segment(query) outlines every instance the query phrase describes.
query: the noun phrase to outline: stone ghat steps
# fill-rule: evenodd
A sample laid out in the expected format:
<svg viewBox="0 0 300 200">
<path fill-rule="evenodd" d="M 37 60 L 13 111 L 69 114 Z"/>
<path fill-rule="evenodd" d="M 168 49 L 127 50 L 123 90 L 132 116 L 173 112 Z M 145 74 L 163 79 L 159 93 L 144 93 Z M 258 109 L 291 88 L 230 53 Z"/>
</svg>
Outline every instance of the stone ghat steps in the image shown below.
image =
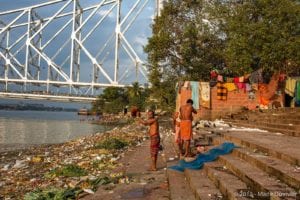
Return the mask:
<svg viewBox="0 0 300 200">
<path fill-rule="evenodd" d="M 255 119 L 257 120 L 231 120 L 228 122 L 241 123 L 246 123 L 250 125 L 265 127 L 269 128 L 284 129 L 294 131 L 299 131 L 300 133 L 300 119 L 298 123 L 296 120 L 296 123 L 292 124 L 280 123 L 282 122 L 278 120 L 277 123 L 276 123 L 271 120 L 267 121 L 268 120 L 259 119 Z"/>
<path fill-rule="evenodd" d="M 271 199 L 282 199 L 275 193 L 281 193 L 286 195 L 295 193 L 295 190 L 292 189 L 284 183 L 274 177 L 259 169 L 247 162 L 233 155 L 227 155 L 223 156 L 220 156 L 218 160 L 228 169 L 236 175 L 240 179 L 249 187 L 251 191 L 254 191 L 253 195 L 258 197 L 256 198 L 260 198 L 260 196 L 270 196 Z M 261 193 L 265 193 L 267 195 L 258 195 Z M 286 199 L 293 199 L 291 196 Z"/>
<path fill-rule="evenodd" d="M 204 164 L 203 169 L 199 170 L 190 170 L 186 169 L 184 173 L 176 172 L 172 172 L 168 169 L 167 171 L 181 176 L 181 181 L 175 183 L 170 181 L 170 189 L 174 183 L 178 188 L 178 184 L 184 184 L 185 190 L 189 192 L 188 196 L 192 199 L 217 200 L 229 200 L 252 199 L 260 200 L 262 199 L 275 200 L 279 199 L 292 200 L 296 200 L 300 199 L 300 151 L 298 151 L 300 142 L 300 138 L 283 135 L 277 135 L 273 133 L 265 132 L 243 132 L 223 130 L 217 131 L 215 128 L 214 132 L 218 134 L 205 134 L 201 136 L 212 141 L 215 146 L 227 141 L 234 143 L 241 148 L 234 149 L 232 153 L 227 155 L 221 156 L 216 161 Z M 179 199 L 177 198 L 172 198 L 172 194 L 170 199 Z M 190 199 L 186 197 L 181 199 Z M 189 188 L 186 188 L 188 184 Z"/>
<path fill-rule="evenodd" d="M 167 175 L 169 183 L 170 197 L 170 199 L 175 200 L 182 200 L 184 199 L 195 200 L 197 199 L 189 185 L 188 181 L 183 173 L 172 170 L 167 170 Z"/>
<path fill-rule="evenodd" d="M 211 180 L 207 177 L 207 173 L 203 170 L 185 170 L 184 174 L 194 195 L 196 199 L 204 200 L 217 199 L 224 199 L 224 198 L 221 192 L 217 188 Z"/>
<path fill-rule="evenodd" d="M 300 139 L 299 137 L 292 137 L 284 135 L 277 135 L 273 133 L 265 132 L 248 132 L 236 131 L 232 132 L 222 131 L 224 132 L 219 131 L 218 134 L 220 134 L 222 139 L 235 143 L 238 146 L 245 147 L 255 151 L 261 152 L 265 154 L 281 160 L 292 165 L 300 166 L 300 153 L 299 149 Z M 213 138 L 214 142 L 217 138 Z"/>
<path fill-rule="evenodd" d="M 282 113 L 297 112 L 295 113 L 300 112 L 300 107 L 293 107 L 295 108 L 287 107 L 283 107 L 285 108 L 272 109 L 268 109 L 252 110 L 248 112 L 255 113 L 271 113 L 271 114 L 275 113 L 279 114 Z"/>
<path fill-rule="evenodd" d="M 255 113 L 245 112 L 246 113 L 234 114 L 230 116 L 227 116 L 224 118 L 229 119 L 248 120 L 254 121 L 252 120 L 260 121 L 258 120 L 268 121 L 272 120 L 276 121 L 281 120 L 290 120 L 298 122 L 300 121 L 300 113 L 295 114 L 291 113 L 277 114 L 259 113 Z M 283 123 L 282 121 L 281 123 Z"/>
<path fill-rule="evenodd" d="M 169 189 L 169 194 L 170 194 L 169 198 L 173 200 L 180 200 L 184 199 L 189 200 L 196 200 L 196 198 L 193 192 L 189 186 L 189 184 L 184 174 L 183 173 L 172 170 L 167 170 L 166 173 L 168 179 Z M 163 141 L 164 147 L 165 147 L 163 153 L 165 154 L 164 156 L 166 160 L 164 161 L 167 163 L 167 167 L 169 167 L 176 164 L 178 162 L 169 158 L 174 158 L 177 154 L 177 152 L 174 145 L 173 138 L 169 138 L 169 140 L 165 141 Z"/>
<path fill-rule="evenodd" d="M 279 124 L 275 124 L 260 122 L 251 122 L 247 120 L 226 120 L 226 122 L 239 127 L 257 128 L 259 129 L 266 130 L 270 131 L 274 133 L 281 133 L 289 136 L 300 137 L 300 130 L 299 125 L 293 125 Z"/>
<path fill-rule="evenodd" d="M 279 113 L 294 112 L 300 112 L 300 107 L 293 107 L 295 108 L 287 107 L 282 107 L 284 108 L 272 109 L 265 109 L 257 111 L 253 111 L 253 112 L 268 113 Z"/>
<path fill-rule="evenodd" d="M 225 168 L 220 162 L 210 162 L 212 163 L 205 164 L 201 170 L 185 170 L 185 175 L 197 199 L 206 200 L 218 199 L 231 200 L 240 200 L 253 199 L 244 195 L 240 195 L 241 191 L 250 191 L 246 184 L 242 181 L 229 170 Z"/>
<path fill-rule="evenodd" d="M 225 121 L 237 126 L 250 127 L 257 128 L 270 131 L 277 133 L 282 133 L 291 136 L 300 137 L 300 108 L 283 108 L 285 109 L 280 109 L 257 111 L 249 111 L 237 114 L 231 116 L 226 118 Z"/>
<path fill-rule="evenodd" d="M 256 149 L 252 149 L 245 147 L 240 147 L 242 148 L 238 148 L 234 149 L 232 155 L 249 163 L 253 166 L 260 169 L 269 174 L 272 175 L 286 184 L 291 187 L 297 190 L 300 189 L 300 169 L 298 169 L 296 165 L 294 165 L 287 163 L 283 160 L 270 156 L 266 153 L 261 152 Z M 225 140 L 221 138 L 215 138 L 213 142 L 217 145 L 221 144 L 221 143 L 225 142 Z"/>
<path fill-rule="evenodd" d="M 219 199 L 237 200 L 248 199 L 289 199 L 291 200 L 296 199 L 296 190 L 272 176 L 260 169 L 233 155 L 227 155 L 225 156 L 221 156 L 217 161 L 205 164 L 202 170 L 185 170 L 184 174 L 196 199 L 206 200 Z M 180 172 L 171 172 L 175 174 Z M 170 198 L 174 200 L 179 198 Z M 181 198 L 185 200 L 190 198 Z"/>
<path fill-rule="evenodd" d="M 272 117 L 268 117 L 270 118 L 249 118 L 248 121 L 255 122 L 261 122 L 277 124 L 296 125 L 300 125 L 300 120 L 292 119 L 288 119 L 285 117 L 276 118 Z M 243 120 L 246 121 L 248 120 Z"/>
<path fill-rule="evenodd" d="M 300 108 L 291 108 L 289 109 L 280 109 L 276 110 L 269 109 L 271 110 L 253 111 L 245 111 L 238 113 L 230 115 L 232 116 L 227 116 L 228 119 L 247 119 L 251 120 L 253 119 L 257 120 L 274 119 L 274 120 L 279 119 L 284 120 L 282 119 L 289 120 L 295 120 L 300 121 Z"/>
<path fill-rule="evenodd" d="M 259 120 L 259 119 L 263 120 L 268 119 L 275 119 L 273 120 L 280 119 L 296 120 L 299 121 L 300 119 L 300 113 L 291 113 L 275 114 L 262 113 L 259 113 L 255 114 L 250 114 L 237 116 L 233 116 L 236 117 L 238 120 L 238 117 L 243 116 L 245 116 L 249 118 L 250 119 L 255 119 Z"/>
</svg>

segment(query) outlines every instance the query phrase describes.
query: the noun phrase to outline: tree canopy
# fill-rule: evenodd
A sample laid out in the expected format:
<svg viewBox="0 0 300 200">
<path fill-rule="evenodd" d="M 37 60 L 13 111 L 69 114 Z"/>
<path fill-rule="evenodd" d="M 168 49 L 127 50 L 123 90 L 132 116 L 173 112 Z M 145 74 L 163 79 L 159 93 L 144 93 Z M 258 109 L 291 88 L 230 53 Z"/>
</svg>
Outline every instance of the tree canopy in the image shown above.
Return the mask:
<svg viewBox="0 0 300 200">
<path fill-rule="evenodd" d="M 125 88 L 113 87 L 111 87 L 104 89 L 102 94 L 98 96 L 96 101 L 92 104 L 92 110 L 96 112 L 107 113 L 117 113 L 122 112 L 125 107 L 136 106 L 142 110 L 145 109 L 146 105 L 146 100 L 149 96 L 149 89 L 145 88 L 141 88 L 139 84 L 135 81 L 132 85 Z"/>
<path fill-rule="evenodd" d="M 238 75 L 245 73 L 252 72 L 255 68 L 259 67 L 271 72 L 280 71 L 287 73 L 292 73 L 299 72 L 300 56 L 300 4 L 299 0 L 244 0 L 237 3 L 216 1 L 211 6 L 211 10 L 210 14 L 211 20 L 218 22 L 219 35 L 224 35 L 225 47 L 222 53 L 226 64 Z"/>
<path fill-rule="evenodd" d="M 149 69 L 150 73 L 149 78 L 153 88 L 152 95 L 160 101 L 160 105 L 166 107 L 174 106 L 175 100 L 175 85 L 178 80 L 193 80 L 197 81 L 202 80 L 206 81 L 209 80 L 209 72 L 213 67 L 222 65 L 223 59 L 220 54 L 223 47 L 223 40 L 211 30 L 210 24 L 206 20 L 206 14 L 203 0 L 171 0 L 166 2 L 160 16 L 156 17 L 155 22 L 152 28 L 153 32 L 144 51 L 148 53 Z"/>
<path fill-rule="evenodd" d="M 300 5 L 299 0 L 215 0 L 208 1 L 204 0 L 169 0 L 165 2 L 161 15 L 156 17 L 152 28 L 153 34 L 149 39 L 144 51 L 148 53 L 149 70 L 150 72 L 149 79 L 152 85 L 152 95 L 159 99 L 163 104 L 169 102 L 170 106 L 174 105 L 175 97 L 175 83 L 180 80 L 208 81 L 210 76 L 209 72 L 213 69 L 222 69 L 226 68 L 226 72 L 230 71 L 232 75 L 240 76 L 249 73 L 258 68 L 262 68 L 266 71 L 271 72 L 280 71 L 290 74 L 299 74 L 300 54 Z"/>
</svg>

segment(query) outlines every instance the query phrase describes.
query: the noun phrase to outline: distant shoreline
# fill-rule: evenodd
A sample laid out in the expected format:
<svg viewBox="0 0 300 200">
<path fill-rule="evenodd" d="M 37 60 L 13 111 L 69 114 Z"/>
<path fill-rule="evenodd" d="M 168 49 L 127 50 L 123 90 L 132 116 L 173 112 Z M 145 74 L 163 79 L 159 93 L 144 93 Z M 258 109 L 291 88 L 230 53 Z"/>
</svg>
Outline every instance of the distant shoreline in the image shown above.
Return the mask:
<svg viewBox="0 0 300 200">
<path fill-rule="evenodd" d="M 41 110 L 35 109 L 37 110 L 31 109 L 0 109 L 0 110 L 5 111 L 42 111 L 57 112 L 76 112 L 76 113 L 79 111 L 75 110 Z"/>
<path fill-rule="evenodd" d="M 29 106 L 20 106 L 18 105 L 16 106 L 0 105 L 0 110 L 11 111 L 47 111 L 70 112 L 78 112 L 78 109 L 72 108 L 52 107 L 47 107 L 43 106 L 39 107 Z"/>
</svg>

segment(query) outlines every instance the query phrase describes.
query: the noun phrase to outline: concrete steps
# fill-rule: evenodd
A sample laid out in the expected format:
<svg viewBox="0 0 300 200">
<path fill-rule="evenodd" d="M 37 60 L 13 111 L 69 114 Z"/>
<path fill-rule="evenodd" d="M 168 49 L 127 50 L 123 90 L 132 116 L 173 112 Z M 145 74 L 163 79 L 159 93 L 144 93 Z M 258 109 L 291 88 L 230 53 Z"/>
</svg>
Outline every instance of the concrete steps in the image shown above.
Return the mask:
<svg viewBox="0 0 300 200">
<path fill-rule="evenodd" d="M 252 199 L 262 200 L 267 199 L 277 200 L 281 199 L 290 200 L 296 200 L 300 199 L 300 167 L 295 164 L 300 162 L 298 155 L 292 155 L 275 148 L 277 146 L 258 144 L 252 141 L 244 145 L 247 139 L 244 140 L 241 135 L 236 137 L 230 133 L 225 132 L 219 134 L 222 136 L 213 137 L 213 144 L 218 145 L 226 141 L 234 142 L 241 147 L 233 150 L 231 154 L 222 156 L 216 161 L 204 164 L 203 170 L 185 170 L 184 173 L 168 170 L 169 175 L 180 177 L 180 179 L 173 179 L 170 176 L 170 186 L 174 183 L 176 183 L 170 191 L 171 194 L 176 193 L 180 193 L 184 192 L 185 196 L 175 195 L 171 195 L 171 199 L 184 199 L 219 200 L 224 199 L 229 200 Z M 271 133 L 265 134 L 257 133 L 266 137 Z M 268 143 L 270 140 L 262 140 L 260 141 Z M 282 136 L 286 139 L 289 136 Z M 176 164 L 173 161 L 170 165 Z M 287 154 L 291 158 L 286 158 Z M 240 142 L 236 142 L 238 138 Z M 292 147 L 298 142 L 295 142 Z"/>
<path fill-rule="evenodd" d="M 263 120 L 264 122 L 268 123 L 281 124 L 279 123 L 290 125 L 290 124 L 295 125 L 300 124 L 300 120 L 291 119 L 281 118 L 264 118 Z M 260 121 L 262 121 L 261 119 L 254 119 L 253 121 L 255 122 Z M 249 120 L 251 120 L 250 118 Z"/>
<path fill-rule="evenodd" d="M 175 200 L 180 200 L 187 199 L 194 200 L 196 199 L 194 194 L 189 186 L 189 184 L 184 174 L 183 173 L 172 170 L 168 170 L 167 172 L 168 182 L 173 184 L 169 184 L 170 195 L 170 199 Z"/>
<path fill-rule="evenodd" d="M 231 124 L 237 126 L 250 127 L 266 130 L 277 133 L 282 133 L 289 136 L 300 137 L 300 108 L 292 109 L 288 109 L 269 110 L 257 111 L 250 111 L 232 115 L 224 120 Z"/>
<path fill-rule="evenodd" d="M 181 177 L 176 183 L 170 182 L 170 186 L 173 184 L 180 184 L 188 193 L 189 198 L 181 195 L 180 198 L 171 196 L 171 199 L 181 199 L 222 200 L 240 200 L 244 199 L 267 200 L 300 200 L 300 133 L 298 119 L 300 123 L 299 108 L 292 118 L 287 112 L 293 113 L 296 110 L 288 110 L 277 111 L 273 113 L 264 112 L 257 115 L 263 115 L 263 119 L 259 116 L 255 117 L 253 113 L 245 118 L 246 120 L 238 120 L 228 119 L 233 124 L 246 127 L 265 129 L 272 132 L 267 132 L 251 130 L 244 131 L 236 127 L 223 127 L 218 129 L 218 127 L 204 128 L 195 131 L 196 135 L 202 142 L 215 145 L 219 145 L 226 141 L 234 143 L 241 148 L 234 149 L 232 153 L 219 157 L 216 161 L 204 164 L 203 169 L 197 170 L 185 170 Z M 175 188 L 177 192 L 183 189 Z M 170 172 L 175 174 L 176 172 Z"/>
<path fill-rule="evenodd" d="M 272 128 L 270 127 L 277 129 L 281 129 L 293 131 L 298 132 L 300 131 L 300 124 L 299 126 L 300 122 L 299 124 L 284 124 L 268 122 L 257 120 L 259 121 L 252 121 L 255 122 L 255 125 L 264 127 L 268 127 Z"/>
<path fill-rule="evenodd" d="M 298 113 L 291 113 L 279 114 L 275 113 L 271 114 L 265 113 L 250 113 L 252 114 L 245 113 L 248 117 L 249 119 L 254 118 L 260 117 L 258 118 L 263 119 L 283 119 L 283 118 L 291 120 L 300 120 L 300 114 Z M 238 116 L 239 115 L 235 116 L 238 117 Z"/>
<path fill-rule="evenodd" d="M 189 185 L 189 183 L 184 173 L 179 172 L 172 170 L 167 170 L 167 172 L 166 173 L 169 185 L 169 190 L 170 196 L 169 198 L 173 200 L 178 200 L 187 199 L 196 200 L 196 198 L 192 190 Z M 171 159 L 170 161 L 170 158 L 174 158 L 177 154 L 177 152 L 172 139 L 170 137 L 168 141 L 164 141 L 164 156 L 166 160 L 167 166 L 168 167 L 172 166 L 176 164 L 178 160 L 175 160 Z"/>
<path fill-rule="evenodd" d="M 246 147 L 256 151 L 262 152 L 268 155 L 281 160 L 292 165 L 300 166 L 300 154 L 299 147 L 300 141 L 298 137 L 280 136 L 269 134 L 273 137 L 266 137 L 267 133 L 257 133 L 256 137 L 247 133 L 237 132 L 224 133 L 220 132 L 224 140 L 232 142 L 239 146 Z"/>
<path fill-rule="evenodd" d="M 248 148 L 242 147 L 244 148 L 240 148 L 234 149 L 232 155 L 250 163 L 251 165 L 256 167 L 273 176 L 285 183 L 296 190 L 300 190 L 300 168 L 298 171 L 296 165 L 292 165 L 281 160 L 268 155 L 262 152 L 260 152 L 256 150 L 252 150 Z M 214 144 L 218 145 L 224 142 L 224 140 L 220 138 L 214 140 Z"/>
<path fill-rule="evenodd" d="M 278 124 L 263 123 L 257 122 L 252 122 L 244 120 L 231 120 L 226 122 L 236 126 L 241 127 L 258 128 L 258 129 L 267 130 L 276 133 L 280 133 L 291 136 L 296 137 L 300 137 L 300 129 L 295 127 L 295 126 L 282 125 Z M 281 127 L 282 128 L 277 128 L 277 127 Z M 299 127 L 298 124 L 297 127 Z M 284 127 L 286 128 L 283 128 Z"/>
<path fill-rule="evenodd" d="M 250 124 L 264 123 L 263 125 L 269 124 L 271 128 L 272 127 L 275 127 L 284 129 L 286 129 L 284 128 L 293 130 L 293 126 L 295 128 L 294 130 L 300 129 L 300 120 L 294 119 L 296 118 L 289 119 L 285 116 L 282 116 L 278 117 L 267 117 L 263 118 L 259 117 L 250 117 L 238 118 L 228 119 L 225 121 L 232 121 L 243 122 L 247 122 Z"/>
<path fill-rule="evenodd" d="M 291 110 L 284 111 L 272 110 L 254 111 L 246 111 L 230 115 L 231 116 L 227 116 L 228 119 L 243 119 L 254 120 L 252 119 L 261 120 L 271 119 L 278 120 L 276 119 L 295 120 L 300 121 L 300 109 L 289 109 Z"/>
<path fill-rule="evenodd" d="M 251 192 L 245 183 L 242 181 L 229 170 L 225 168 L 224 168 L 222 164 L 218 162 L 211 162 L 213 163 L 206 164 L 204 165 L 204 169 L 203 169 L 208 177 L 215 185 L 220 191 L 224 197 L 224 199 L 233 200 L 238 200 L 251 199 L 246 195 L 242 195 L 243 191 L 247 193 Z"/>
<path fill-rule="evenodd" d="M 290 194 L 295 193 L 295 191 L 285 184 L 261 170 L 255 167 L 243 160 L 239 158 L 232 155 L 219 156 L 219 161 L 231 171 L 250 187 L 251 191 L 255 191 L 255 194 L 261 194 L 261 196 L 266 196 L 266 198 L 277 199 L 282 199 L 275 193 Z M 286 199 L 293 199 L 293 197 L 289 197 Z"/>
<path fill-rule="evenodd" d="M 207 176 L 207 175 L 204 170 L 185 170 L 185 175 L 190 185 L 190 187 L 194 194 L 197 200 L 202 200 L 221 199 L 223 199 L 223 195 L 221 193 L 214 184 Z"/>
</svg>

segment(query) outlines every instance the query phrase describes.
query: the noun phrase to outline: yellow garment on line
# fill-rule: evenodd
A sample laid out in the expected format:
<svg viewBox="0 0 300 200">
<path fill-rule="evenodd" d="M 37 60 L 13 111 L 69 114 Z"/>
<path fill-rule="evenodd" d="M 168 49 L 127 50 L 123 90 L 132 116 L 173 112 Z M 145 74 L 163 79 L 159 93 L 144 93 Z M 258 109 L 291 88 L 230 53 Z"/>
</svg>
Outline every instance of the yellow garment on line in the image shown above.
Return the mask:
<svg viewBox="0 0 300 200">
<path fill-rule="evenodd" d="M 225 83 L 224 87 L 225 86 L 227 88 L 228 92 L 229 92 L 233 91 L 237 89 L 234 83 Z"/>
<path fill-rule="evenodd" d="M 288 78 L 286 81 L 285 92 L 286 93 L 291 96 L 294 97 L 295 93 L 296 82 L 297 82 L 296 80 L 289 77 Z"/>
<path fill-rule="evenodd" d="M 210 108 L 210 87 L 209 82 L 200 82 L 199 85 L 200 93 L 199 91 L 200 97 L 200 104 L 201 106 L 206 108 Z"/>
</svg>

